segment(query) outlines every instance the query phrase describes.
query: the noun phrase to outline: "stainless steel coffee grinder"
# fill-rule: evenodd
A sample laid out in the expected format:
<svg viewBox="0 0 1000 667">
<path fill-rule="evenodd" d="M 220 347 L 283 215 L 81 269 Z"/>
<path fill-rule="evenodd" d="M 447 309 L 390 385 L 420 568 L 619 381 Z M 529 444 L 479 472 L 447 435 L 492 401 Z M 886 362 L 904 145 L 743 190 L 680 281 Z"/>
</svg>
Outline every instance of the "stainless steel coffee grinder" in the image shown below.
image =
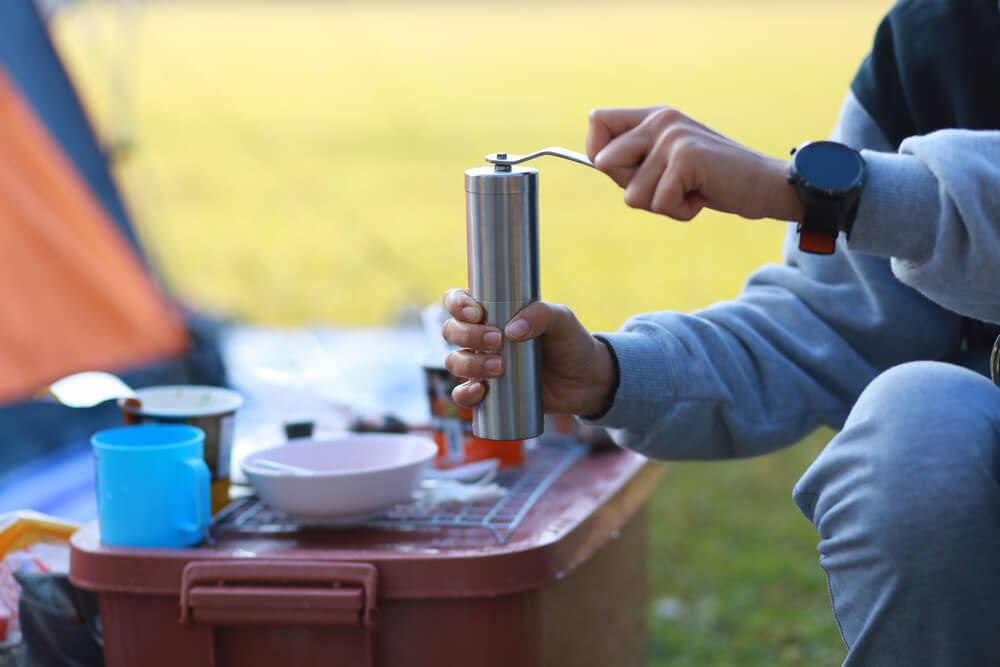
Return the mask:
<svg viewBox="0 0 1000 667">
<path fill-rule="evenodd" d="M 538 170 L 514 165 L 541 155 L 554 155 L 592 166 L 585 155 L 553 147 L 527 155 L 490 154 L 485 157 L 491 166 L 468 169 L 465 174 L 467 224 L 468 278 L 471 295 L 485 308 L 487 324 L 502 330 L 518 311 L 540 298 L 539 267 L 539 241 Z M 542 407 L 540 343 L 536 340 L 515 343 L 505 337 L 501 353 L 505 360 L 505 372 L 501 377 L 489 379 L 485 400 L 473 411 L 473 431 L 476 436 L 491 440 L 521 440 L 539 436 L 544 430 L 544 416 Z"/>
</svg>

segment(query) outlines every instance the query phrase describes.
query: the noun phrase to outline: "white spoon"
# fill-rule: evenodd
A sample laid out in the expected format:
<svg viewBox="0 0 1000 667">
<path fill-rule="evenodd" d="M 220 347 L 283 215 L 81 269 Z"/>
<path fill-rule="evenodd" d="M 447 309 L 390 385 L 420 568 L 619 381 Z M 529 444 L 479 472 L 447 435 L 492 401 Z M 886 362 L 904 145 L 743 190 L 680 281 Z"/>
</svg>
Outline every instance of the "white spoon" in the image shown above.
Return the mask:
<svg viewBox="0 0 1000 667">
<path fill-rule="evenodd" d="M 36 398 L 51 401 L 75 408 L 88 408 L 113 399 L 130 399 L 137 402 L 134 391 L 120 378 L 110 373 L 99 371 L 89 371 L 66 376 L 37 392 Z"/>
</svg>

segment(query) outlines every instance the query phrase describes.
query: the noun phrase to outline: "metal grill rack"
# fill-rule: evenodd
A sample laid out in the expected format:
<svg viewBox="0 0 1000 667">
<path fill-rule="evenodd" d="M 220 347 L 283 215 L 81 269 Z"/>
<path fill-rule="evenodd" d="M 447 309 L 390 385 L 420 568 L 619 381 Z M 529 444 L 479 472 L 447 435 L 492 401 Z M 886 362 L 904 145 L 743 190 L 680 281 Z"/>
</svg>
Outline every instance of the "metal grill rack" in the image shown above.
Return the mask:
<svg viewBox="0 0 1000 667">
<path fill-rule="evenodd" d="M 500 471 L 494 481 L 507 491 L 501 498 L 467 503 L 452 502 L 429 508 L 419 501 L 396 506 L 382 515 L 353 523 L 352 527 L 392 529 L 427 526 L 431 527 L 480 528 L 489 531 L 500 546 L 504 545 L 531 508 L 559 476 L 588 451 L 587 447 L 567 438 L 555 437 L 542 437 L 525 453 L 525 463 L 518 467 Z M 217 515 L 210 530 L 210 535 L 216 535 L 223 530 L 230 529 L 242 532 L 276 533 L 297 531 L 307 527 L 276 511 L 269 509 L 255 496 L 249 496 L 235 501 Z"/>
</svg>

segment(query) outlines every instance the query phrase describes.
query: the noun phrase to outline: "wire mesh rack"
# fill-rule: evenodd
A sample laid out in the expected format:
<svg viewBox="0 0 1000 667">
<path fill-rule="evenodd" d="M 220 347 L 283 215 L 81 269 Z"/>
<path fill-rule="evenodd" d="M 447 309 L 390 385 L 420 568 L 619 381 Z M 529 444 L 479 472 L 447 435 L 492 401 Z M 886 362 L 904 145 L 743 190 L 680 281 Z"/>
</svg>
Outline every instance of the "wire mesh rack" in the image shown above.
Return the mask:
<svg viewBox="0 0 1000 667">
<path fill-rule="evenodd" d="M 494 482 L 505 490 L 501 497 L 471 502 L 449 502 L 433 506 L 421 501 L 398 505 L 380 515 L 352 522 L 350 526 L 393 530 L 413 527 L 478 528 L 487 530 L 500 545 L 504 545 L 529 511 L 555 481 L 576 461 L 589 450 L 586 446 L 567 438 L 543 436 L 525 454 L 525 462 L 520 466 L 500 471 Z M 214 537 L 227 529 L 241 532 L 278 533 L 301 530 L 310 526 L 296 521 L 281 512 L 270 509 L 255 496 L 247 496 L 233 502 L 215 517 L 210 533 Z"/>
</svg>

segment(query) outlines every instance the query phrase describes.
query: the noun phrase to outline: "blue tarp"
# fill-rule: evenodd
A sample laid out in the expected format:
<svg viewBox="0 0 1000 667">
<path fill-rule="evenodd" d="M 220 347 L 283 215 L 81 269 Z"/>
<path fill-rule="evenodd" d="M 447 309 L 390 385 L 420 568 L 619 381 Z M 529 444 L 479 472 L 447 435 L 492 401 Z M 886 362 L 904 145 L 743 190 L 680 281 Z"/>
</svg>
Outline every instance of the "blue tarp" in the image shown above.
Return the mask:
<svg viewBox="0 0 1000 667">
<path fill-rule="evenodd" d="M 237 464 L 242 457 L 260 447 L 278 444 L 284 440 L 282 423 L 306 419 L 315 422 L 317 438 L 346 430 L 353 416 L 391 414 L 410 424 L 426 424 L 430 417 L 421 362 L 433 348 L 423 328 L 344 328 L 326 327 L 289 329 L 243 326 L 230 328 L 222 339 L 222 352 L 234 386 L 246 400 L 237 413 L 232 468 L 234 482 L 244 481 Z M 76 441 L 6 471 L 0 465 L 0 512 L 28 509 L 83 522 L 96 517 L 93 456 L 87 431 Z M 114 401 L 95 409 L 112 425 L 119 425 L 122 418 Z M 53 419 L 64 419 L 75 411 L 59 405 L 37 404 Z"/>
</svg>

